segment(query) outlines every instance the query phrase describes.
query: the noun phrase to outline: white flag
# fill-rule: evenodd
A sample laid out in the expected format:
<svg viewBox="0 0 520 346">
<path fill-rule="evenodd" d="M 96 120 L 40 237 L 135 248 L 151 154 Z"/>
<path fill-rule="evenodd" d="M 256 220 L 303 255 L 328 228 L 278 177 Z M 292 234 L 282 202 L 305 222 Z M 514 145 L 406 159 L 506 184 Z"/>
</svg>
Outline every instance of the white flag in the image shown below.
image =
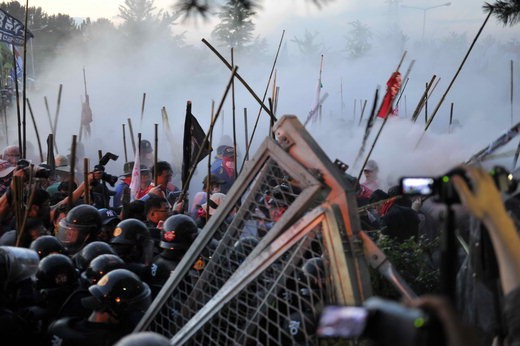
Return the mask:
<svg viewBox="0 0 520 346">
<path fill-rule="evenodd" d="M 139 194 L 140 190 L 141 183 L 140 170 L 140 161 L 139 146 L 137 146 L 134 161 L 134 165 L 132 171 L 132 176 L 130 184 L 131 195 L 131 199 L 133 200 L 137 199 L 137 195 Z"/>
</svg>

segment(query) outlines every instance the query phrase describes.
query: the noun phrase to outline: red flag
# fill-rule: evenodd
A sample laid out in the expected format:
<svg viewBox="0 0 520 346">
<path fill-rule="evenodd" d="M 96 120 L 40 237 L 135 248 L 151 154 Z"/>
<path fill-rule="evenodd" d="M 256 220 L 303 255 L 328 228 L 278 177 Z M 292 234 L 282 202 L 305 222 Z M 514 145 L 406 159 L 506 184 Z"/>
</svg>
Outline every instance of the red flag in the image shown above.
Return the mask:
<svg viewBox="0 0 520 346">
<path fill-rule="evenodd" d="M 393 101 L 397 94 L 401 86 L 402 80 L 400 72 L 394 72 L 390 78 L 387 82 L 387 90 L 383 102 L 377 115 L 378 117 L 385 118 L 390 114 L 396 114 L 395 110 L 391 108 Z"/>
</svg>

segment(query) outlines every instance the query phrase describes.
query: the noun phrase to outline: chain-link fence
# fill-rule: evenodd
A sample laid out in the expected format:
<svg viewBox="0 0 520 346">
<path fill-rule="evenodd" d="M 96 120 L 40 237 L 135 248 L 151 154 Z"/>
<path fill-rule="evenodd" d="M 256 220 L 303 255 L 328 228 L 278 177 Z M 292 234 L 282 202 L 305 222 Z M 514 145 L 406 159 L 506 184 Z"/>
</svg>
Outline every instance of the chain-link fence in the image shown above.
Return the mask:
<svg viewBox="0 0 520 346">
<path fill-rule="evenodd" d="M 220 345 L 225 344 L 317 344 L 315 331 L 322 305 L 338 303 L 339 291 L 352 290 L 341 288 L 343 281 L 350 282 L 345 253 L 344 243 L 348 241 L 341 215 L 335 217 L 330 207 L 321 206 L 330 190 L 318 174 L 312 174 L 271 139 L 266 139 L 263 145 L 232 187 L 225 202 L 208 222 L 163 288 L 136 330 L 151 330 L 171 338 L 174 344 Z"/>
</svg>

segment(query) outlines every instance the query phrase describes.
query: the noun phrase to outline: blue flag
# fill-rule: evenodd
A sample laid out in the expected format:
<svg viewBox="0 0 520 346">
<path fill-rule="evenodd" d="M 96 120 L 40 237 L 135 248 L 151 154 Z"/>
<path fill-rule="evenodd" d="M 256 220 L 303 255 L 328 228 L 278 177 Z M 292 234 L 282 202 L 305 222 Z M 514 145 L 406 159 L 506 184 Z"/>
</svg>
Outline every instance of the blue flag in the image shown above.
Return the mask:
<svg viewBox="0 0 520 346">
<path fill-rule="evenodd" d="M 23 24 L 18 20 L 10 15 L 6 12 L 0 8 L 0 41 L 4 42 L 18 46 L 23 46 L 24 42 L 25 29 Z M 27 31 L 27 37 L 32 39 L 33 34 Z"/>
</svg>

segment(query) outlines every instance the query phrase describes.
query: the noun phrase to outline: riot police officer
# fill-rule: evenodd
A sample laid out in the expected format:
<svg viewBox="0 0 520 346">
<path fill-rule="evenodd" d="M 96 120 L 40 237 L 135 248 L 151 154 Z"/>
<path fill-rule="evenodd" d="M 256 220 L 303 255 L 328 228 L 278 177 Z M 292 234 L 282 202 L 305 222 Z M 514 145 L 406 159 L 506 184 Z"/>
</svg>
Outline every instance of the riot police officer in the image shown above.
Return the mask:
<svg viewBox="0 0 520 346">
<path fill-rule="evenodd" d="M 150 266 L 147 280 L 151 287 L 153 293 L 156 295 L 180 261 L 192 243 L 198 233 L 198 229 L 193 219 L 186 215 L 178 214 L 170 217 L 166 220 L 161 231 L 161 237 L 160 246 L 163 250 L 159 255 L 155 257 L 153 262 Z"/>
<path fill-rule="evenodd" d="M 96 285 L 91 286 L 89 290 L 92 296 L 84 300 L 85 304 L 92 309 L 92 313 L 87 319 L 77 318 L 63 318 L 56 321 L 49 327 L 48 333 L 53 345 L 73 345 L 77 346 L 86 345 L 112 345 L 125 335 L 131 332 L 151 303 L 151 293 L 147 284 L 142 282 L 135 274 L 125 269 L 117 269 L 109 272 L 100 279 Z"/>
<path fill-rule="evenodd" d="M 60 221 L 57 237 L 63 242 L 70 255 L 72 255 L 78 252 L 87 244 L 97 240 L 97 235 L 101 228 L 101 218 L 96 208 L 84 204 L 75 207 L 71 209 L 65 218 Z"/>
</svg>

